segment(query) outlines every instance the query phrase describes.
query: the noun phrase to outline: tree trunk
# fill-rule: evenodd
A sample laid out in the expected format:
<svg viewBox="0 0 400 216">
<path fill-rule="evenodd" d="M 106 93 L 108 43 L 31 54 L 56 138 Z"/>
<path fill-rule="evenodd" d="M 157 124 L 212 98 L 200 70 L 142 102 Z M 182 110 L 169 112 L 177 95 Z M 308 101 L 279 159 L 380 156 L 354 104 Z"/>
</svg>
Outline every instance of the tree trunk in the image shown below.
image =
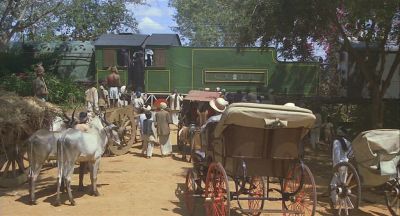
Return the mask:
<svg viewBox="0 0 400 216">
<path fill-rule="evenodd" d="M 383 128 L 384 116 L 384 106 L 383 97 L 380 93 L 378 87 L 371 89 L 372 108 L 371 111 L 371 118 L 372 122 L 371 123 L 372 129 L 376 129 Z"/>
</svg>

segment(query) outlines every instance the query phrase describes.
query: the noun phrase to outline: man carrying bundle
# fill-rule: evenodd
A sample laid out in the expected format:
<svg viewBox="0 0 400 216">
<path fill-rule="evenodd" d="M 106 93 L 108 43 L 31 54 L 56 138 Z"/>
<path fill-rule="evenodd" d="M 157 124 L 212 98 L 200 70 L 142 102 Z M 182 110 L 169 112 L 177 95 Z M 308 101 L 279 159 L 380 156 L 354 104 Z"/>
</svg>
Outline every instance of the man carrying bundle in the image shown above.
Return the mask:
<svg viewBox="0 0 400 216">
<path fill-rule="evenodd" d="M 47 86 L 45 82 L 43 77 L 44 73 L 44 69 L 42 65 L 42 63 L 38 63 L 35 67 L 34 70 L 36 74 L 36 79 L 34 79 L 32 85 L 35 98 L 36 97 L 42 100 L 43 101 L 45 101 L 47 96 L 49 92 L 48 91 Z"/>
</svg>

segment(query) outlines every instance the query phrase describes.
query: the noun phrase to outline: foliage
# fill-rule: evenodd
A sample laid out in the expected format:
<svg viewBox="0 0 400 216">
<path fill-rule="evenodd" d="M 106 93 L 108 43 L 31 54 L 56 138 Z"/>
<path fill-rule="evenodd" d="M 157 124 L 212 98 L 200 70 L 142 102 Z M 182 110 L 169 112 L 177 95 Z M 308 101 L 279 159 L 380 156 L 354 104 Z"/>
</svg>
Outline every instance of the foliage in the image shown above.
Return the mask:
<svg viewBox="0 0 400 216">
<path fill-rule="evenodd" d="M 43 20 L 43 22 L 52 24 L 53 28 L 40 28 L 41 33 L 47 38 L 53 38 L 58 36 L 64 40 L 68 39 L 85 41 L 88 40 L 93 40 L 102 34 L 109 32 L 113 32 L 117 33 L 122 32 L 137 32 L 137 22 L 134 17 L 134 16 L 126 7 L 126 1 L 124 0 L 103 1 L 91 0 L 70 0 L 64 2 L 60 15 L 53 17 L 54 18 L 49 17 L 48 20 Z"/>
<path fill-rule="evenodd" d="M 174 16 L 175 21 L 177 22 L 178 26 L 173 28 L 173 30 L 180 33 L 184 38 L 189 39 L 189 46 L 234 46 L 236 43 L 235 36 L 235 32 L 230 30 L 235 23 L 236 15 L 232 14 L 232 10 L 230 10 L 226 4 L 221 4 L 220 0 L 193 0 L 189 1 L 185 0 L 170 0 L 169 5 L 176 8 L 177 12 Z"/>
<path fill-rule="evenodd" d="M 67 104 L 72 101 L 80 103 L 84 102 L 84 89 L 73 81 L 69 79 L 63 79 L 61 80 L 52 74 L 46 74 L 44 78 L 46 82 L 49 92 L 48 101 L 53 103 L 60 104 Z M 24 96 L 33 96 L 32 89 L 32 82 L 35 77 L 34 72 L 29 72 L 19 75 L 13 74 L 3 77 L 0 82 L 0 87 L 7 91 L 15 92 L 19 95 Z"/>
<path fill-rule="evenodd" d="M 48 0 L 40 1 L 22 0 L 18 1 L 10 0 L 6 0 L 0 2 L 0 48 L 4 48 L 8 43 L 17 33 L 21 33 L 26 29 L 31 27 L 42 20 L 46 17 L 54 13 L 61 5 L 63 1 L 59 0 Z"/>
<path fill-rule="evenodd" d="M 110 1 L 98 0 L 70 0 L 66 1 L 56 0 L 45 0 L 41 1 L 21 0 L 17 1 L 13 0 L 0 1 L 0 48 L 4 49 L 11 40 L 15 40 L 26 35 L 29 40 L 52 40 L 58 38 L 62 39 L 85 40 L 91 40 L 104 33 L 111 32 L 137 31 L 137 23 L 132 14 L 126 8 L 126 3 L 143 4 L 146 0 L 114 0 Z"/>
<path fill-rule="evenodd" d="M 321 114 L 325 123 L 326 117 L 330 116 L 335 127 L 342 126 L 346 126 L 346 125 L 351 127 L 352 139 L 359 133 L 370 129 L 371 121 L 371 117 L 372 103 L 363 103 L 361 104 L 328 104 L 320 106 L 321 108 Z M 400 129 L 400 113 L 398 112 L 400 108 L 400 101 L 384 101 L 385 113 L 383 121 L 384 128 Z"/>
<path fill-rule="evenodd" d="M 352 59 L 354 59 L 368 87 L 373 106 L 371 115 L 373 128 L 382 127 L 384 114 L 383 105 L 383 97 L 391 82 L 392 77 L 398 69 L 400 62 L 400 52 L 397 51 L 393 62 L 385 68 L 386 58 L 385 52 L 388 46 L 392 45 L 399 46 L 400 42 L 400 6 L 398 0 L 379 1 L 361 0 L 348 1 L 338 0 L 327 1 L 313 0 L 250 0 L 246 1 L 232 0 L 198 1 L 190 1 L 186 4 L 185 1 L 171 0 L 170 4 L 178 9 L 175 17 L 179 26 L 177 30 L 189 39 L 203 41 L 196 36 L 209 32 L 214 32 L 218 30 L 219 23 L 224 23 L 224 30 L 237 33 L 231 35 L 236 38 L 238 47 L 251 46 L 255 44 L 265 47 L 275 44 L 283 57 L 289 59 L 309 60 L 313 58 L 313 44 L 324 45 L 329 55 L 335 55 L 330 48 L 335 47 L 334 52 L 339 47 L 348 52 Z M 205 38 L 214 44 L 221 37 Z M 357 45 L 362 47 L 361 51 L 356 49 Z M 204 28 L 210 25 L 216 28 Z M 203 19 L 210 19 L 209 23 Z M 374 57 L 378 54 L 379 58 Z"/>
</svg>

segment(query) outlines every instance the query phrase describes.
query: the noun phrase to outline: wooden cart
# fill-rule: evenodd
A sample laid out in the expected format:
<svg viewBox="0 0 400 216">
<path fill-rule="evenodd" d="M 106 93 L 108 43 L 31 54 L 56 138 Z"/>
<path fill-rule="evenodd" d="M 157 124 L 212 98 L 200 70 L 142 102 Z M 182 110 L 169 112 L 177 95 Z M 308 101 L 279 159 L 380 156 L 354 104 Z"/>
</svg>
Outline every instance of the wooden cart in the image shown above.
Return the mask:
<svg viewBox="0 0 400 216">
<path fill-rule="evenodd" d="M 343 157 L 336 155 L 336 158 L 344 158 L 334 165 L 331 179 L 329 187 L 330 194 L 330 203 L 335 215 L 350 215 L 351 211 L 359 207 L 361 200 L 361 187 L 370 187 L 383 186 L 385 194 L 386 205 L 393 216 L 400 215 L 400 130 L 396 129 L 380 129 L 376 130 L 371 130 L 360 133 L 352 142 L 349 149 L 348 154 Z M 334 151 L 333 154 L 339 154 L 341 153 Z"/>
<path fill-rule="evenodd" d="M 313 176 L 310 170 L 302 161 L 303 150 L 302 139 L 314 123 L 315 117 L 311 111 L 297 107 L 292 107 L 276 105 L 267 105 L 247 103 L 237 103 L 229 106 L 223 114 L 221 120 L 215 124 L 207 125 L 204 135 L 208 143 L 202 143 L 204 152 L 196 152 L 193 159 L 194 167 L 187 172 L 184 196 L 187 208 L 192 215 L 195 211 L 196 199 L 204 198 L 206 215 L 230 215 L 230 200 L 238 201 L 239 211 L 252 215 L 259 215 L 263 213 L 282 213 L 286 215 L 314 215 L 317 201 L 315 184 Z M 265 200 L 272 201 L 278 201 L 282 204 L 280 209 L 264 209 Z M 230 180 L 235 184 L 234 190 L 230 189 L 229 184 Z M 274 192 L 280 194 L 280 197 L 270 196 Z"/>
<path fill-rule="evenodd" d="M 135 142 L 137 126 L 135 119 L 136 114 L 135 114 L 132 106 L 125 106 L 123 107 L 111 108 L 106 110 L 106 118 L 109 122 L 114 124 L 119 127 L 119 131 L 121 142 L 122 140 L 122 145 L 118 145 L 110 141 L 107 146 L 107 151 L 113 155 L 122 155 L 127 153 L 131 148 Z"/>
</svg>

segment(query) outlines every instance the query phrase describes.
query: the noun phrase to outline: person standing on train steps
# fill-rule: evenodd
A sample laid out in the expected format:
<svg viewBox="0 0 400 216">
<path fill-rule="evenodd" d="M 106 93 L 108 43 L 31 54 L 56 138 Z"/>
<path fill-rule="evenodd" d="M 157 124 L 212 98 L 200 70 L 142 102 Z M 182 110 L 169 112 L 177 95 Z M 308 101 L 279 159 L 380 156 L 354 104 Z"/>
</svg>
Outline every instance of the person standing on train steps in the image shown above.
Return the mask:
<svg viewBox="0 0 400 216">
<path fill-rule="evenodd" d="M 178 125 L 178 114 L 180 110 L 182 100 L 183 102 L 183 97 L 178 93 L 177 89 L 174 89 L 172 93 L 169 97 L 170 107 L 171 111 L 172 119 L 173 124 Z"/>
<path fill-rule="evenodd" d="M 107 79 L 106 79 L 109 89 L 110 107 L 117 107 L 118 97 L 119 93 L 120 81 L 120 77 L 118 73 L 118 70 L 116 66 L 112 66 L 114 67 L 111 67 L 111 74 L 107 76 Z"/>
<path fill-rule="evenodd" d="M 32 84 L 33 86 L 33 88 L 34 96 L 42 100 L 43 101 L 45 101 L 47 96 L 49 92 L 48 91 L 47 86 L 44 80 L 43 76 L 45 71 L 42 65 L 42 63 L 38 63 L 37 65 L 36 63 L 34 70 L 36 74 L 36 78 L 34 79 Z"/>
<path fill-rule="evenodd" d="M 173 124 L 172 123 L 171 117 L 168 111 L 166 111 L 167 105 L 166 103 L 162 102 L 160 104 L 160 111 L 155 114 L 155 125 L 157 129 L 157 133 L 161 147 L 161 151 L 162 157 L 169 156 L 172 154 L 172 147 L 170 141 L 170 129 L 169 124 Z"/>
</svg>

